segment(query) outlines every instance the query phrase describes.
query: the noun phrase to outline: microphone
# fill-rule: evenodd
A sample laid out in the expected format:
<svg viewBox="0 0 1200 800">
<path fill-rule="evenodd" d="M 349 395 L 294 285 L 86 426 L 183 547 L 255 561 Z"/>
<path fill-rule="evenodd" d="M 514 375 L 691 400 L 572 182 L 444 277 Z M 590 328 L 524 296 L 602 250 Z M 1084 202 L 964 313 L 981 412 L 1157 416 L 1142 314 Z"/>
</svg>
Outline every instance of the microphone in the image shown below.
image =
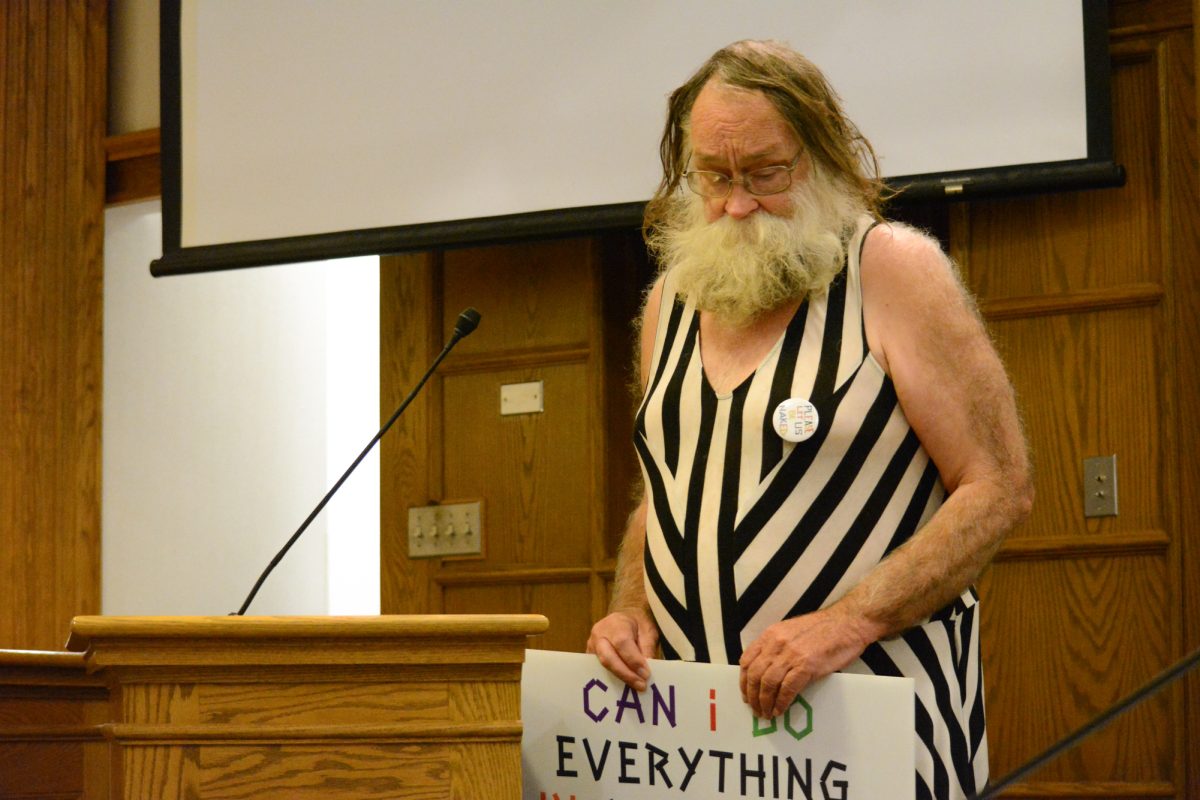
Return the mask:
<svg viewBox="0 0 1200 800">
<path fill-rule="evenodd" d="M 482 316 L 473 308 L 469 307 L 460 313 L 450 338 L 424 374 L 416 386 L 312 511 L 283 547 L 274 557 L 260 576 L 239 610 L 229 615 L 243 616 L 266 579 L 363 459 L 396 421 L 419 392 L 428 379 L 456 344 L 475 330 Z"/>
</svg>

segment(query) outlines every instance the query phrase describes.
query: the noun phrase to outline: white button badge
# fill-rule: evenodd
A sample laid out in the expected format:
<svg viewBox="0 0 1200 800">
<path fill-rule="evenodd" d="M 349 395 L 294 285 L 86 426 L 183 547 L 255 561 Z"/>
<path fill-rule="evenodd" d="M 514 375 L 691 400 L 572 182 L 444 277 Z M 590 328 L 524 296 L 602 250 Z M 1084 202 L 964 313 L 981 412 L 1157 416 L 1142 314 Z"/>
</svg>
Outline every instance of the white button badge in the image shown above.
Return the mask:
<svg viewBox="0 0 1200 800">
<path fill-rule="evenodd" d="M 790 398 L 780 403 L 773 414 L 775 431 L 786 441 L 793 442 L 802 442 L 813 436 L 819 426 L 819 416 L 816 408 L 810 401 L 800 398 Z"/>
</svg>

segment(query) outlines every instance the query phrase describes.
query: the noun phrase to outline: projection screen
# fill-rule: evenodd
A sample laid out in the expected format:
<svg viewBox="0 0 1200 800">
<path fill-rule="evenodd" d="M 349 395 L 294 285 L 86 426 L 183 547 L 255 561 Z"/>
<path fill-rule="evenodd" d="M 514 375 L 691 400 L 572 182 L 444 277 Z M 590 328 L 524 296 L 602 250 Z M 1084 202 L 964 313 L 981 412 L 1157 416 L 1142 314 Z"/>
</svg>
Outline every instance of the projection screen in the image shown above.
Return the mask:
<svg viewBox="0 0 1200 800">
<path fill-rule="evenodd" d="M 1123 172 L 1112 163 L 1105 5 L 1102 0 L 756 0 L 737 3 L 687 0 L 165 0 L 162 7 L 164 256 L 151 267 L 159 275 L 504 241 L 635 225 L 661 174 L 657 155 L 668 95 L 717 48 L 741 38 L 781 39 L 808 55 L 830 78 L 850 115 L 877 149 L 885 176 L 908 197 L 961 196 L 1119 184 Z"/>
</svg>

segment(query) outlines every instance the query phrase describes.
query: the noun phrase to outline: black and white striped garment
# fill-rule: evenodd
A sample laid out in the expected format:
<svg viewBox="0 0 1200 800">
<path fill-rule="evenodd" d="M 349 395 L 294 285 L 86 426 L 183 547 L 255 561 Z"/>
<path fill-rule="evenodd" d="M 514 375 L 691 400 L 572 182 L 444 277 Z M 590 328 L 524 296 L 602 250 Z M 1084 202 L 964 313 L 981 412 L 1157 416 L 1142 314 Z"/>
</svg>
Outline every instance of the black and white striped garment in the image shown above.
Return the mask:
<svg viewBox="0 0 1200 800">
<path fill-rule="evenodd" d="M 872 221 L 863 219 L 850 243 L 846 267 L 827 291 L 804 301 L 776 346 L 754 373 L 728 395 L 716 395 L 702 371 L 697 312 L 675 296 L 669 271 L 665 279 L 647 390 L 636 420 L 635 444 L 641 460 L 649 507 L 645 553 L 645 586 L 667 658 L 736 664 L 742 652 L 772 623 L 822 608 L 839 599 L 877 563 L 916 532 L 941 505 L 945 494 L 939 474 L 902 413 L 892 381 L 868 352 L 862 312 L 858 257 Z M 901 636 L 871 645 L 846 672 L 912 677 L 916 681 L 917 798 L 955 798 L 972 795 L 987 782 L 987 760 L 976 593 L 969 588 L 957 601 Z M 812 401 L 820 415 L 816 434 L 802 443 L 786 443 L 774 430 L 771 413 L 782 400 L 799 397 Z"/>
</svg>

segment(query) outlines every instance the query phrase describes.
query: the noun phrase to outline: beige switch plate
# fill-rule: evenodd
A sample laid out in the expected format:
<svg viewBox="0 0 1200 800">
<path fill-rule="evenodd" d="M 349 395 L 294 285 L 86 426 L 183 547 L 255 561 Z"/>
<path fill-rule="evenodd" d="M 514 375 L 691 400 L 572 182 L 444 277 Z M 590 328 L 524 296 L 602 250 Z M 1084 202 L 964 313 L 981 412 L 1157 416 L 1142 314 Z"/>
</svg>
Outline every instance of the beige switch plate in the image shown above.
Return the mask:
<svg viewBox="0 0 1200 800">
<path fill-rule="evenodd" d="M 501 386 L 501 404 L 500 411 L 501 415 L 509 415 L 539 413 L 544 412 L 544 381 L 534 381 L 525 383 L 511 384 L 505 384 Z"/>
<path fill-rule="evenodd" d="M 410 507 L 408 511 L 408 537 L 410 558 L 428 558 L 482 554 L 481 501 L 458 503 L 447 503 L 422 507 Z"/>
</svg>

